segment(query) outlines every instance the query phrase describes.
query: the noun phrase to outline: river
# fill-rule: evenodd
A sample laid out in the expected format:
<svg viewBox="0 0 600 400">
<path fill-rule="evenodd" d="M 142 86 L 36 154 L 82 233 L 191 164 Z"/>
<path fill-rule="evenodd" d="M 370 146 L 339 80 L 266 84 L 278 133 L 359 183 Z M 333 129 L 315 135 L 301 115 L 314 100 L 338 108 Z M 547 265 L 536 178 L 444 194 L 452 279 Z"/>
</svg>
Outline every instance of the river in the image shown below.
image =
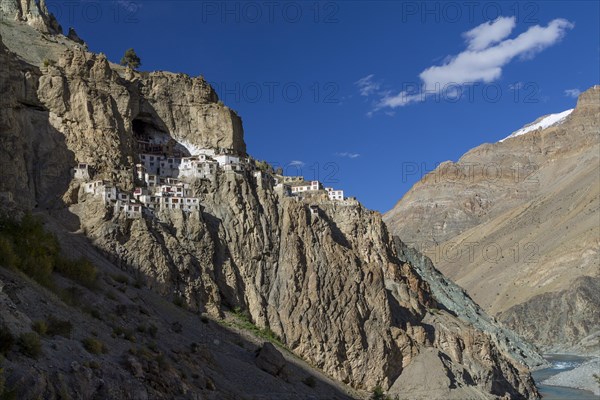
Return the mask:
<svg viewBox="0 0 600 400">
<path fill-rule="evenodd" d="M 591 392 L 577 389 L 555 386 L 550 386 L 541 384 L 542 381 L 558 373 L 574 369 L 589 358 L 570 355 L 556 355 L 545 355 L 546 360 L 552 363 L 552 367 L 532 372 L 533 377 L 544 400 L 600 400 L 600 396 L 596 396 Z"/>
</svg>

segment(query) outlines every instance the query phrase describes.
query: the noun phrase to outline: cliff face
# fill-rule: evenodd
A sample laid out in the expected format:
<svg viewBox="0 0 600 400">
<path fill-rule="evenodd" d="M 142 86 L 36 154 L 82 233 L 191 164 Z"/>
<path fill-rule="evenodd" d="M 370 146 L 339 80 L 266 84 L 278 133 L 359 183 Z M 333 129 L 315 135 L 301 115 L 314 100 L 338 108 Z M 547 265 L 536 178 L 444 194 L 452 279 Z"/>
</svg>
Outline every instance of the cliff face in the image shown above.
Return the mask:
<svg viewBox="0 0 600 400">
<path fill-rule="evenodd" d="M 535 395 L 532 382 L 525 378 L 527 370 L 507 347 L 499 347 L 494 339 L 467 320 L 458 318 L 444 306 L 437 303 L 428 285 L 415 271 L 411 264 L 400 261 L 379 214 L 366 210 L 358 204 L 342 205 L 319 201 L 319 216 L 312 216 L 308 206 L 317 200 L 298 201 L 293 198 L 279 199 L 272 189 L 260 187 L 246 177 L 236 174 L 222 174 L 213 189 L 197 188 L 204 208 L 202 214 L 187 216 L 176 212 L 160 213 L 157 221 L 142 219 L 131 222 L 109 213 L 102 216 L 97 199 L 84 198 L 71 209 L 83 222 L 83 227 L 97 246 L 115 258 L 115 262 L 132 272 L 141 272 L 148 280 L 148 285 L 165 296 L 182 296 L 189 307 L 207 311 L 218 316 L 222 310 L 238 307 L 247 311 L 258 325 L 272 330 L 291 350 L 336 379 L 362 389 L 369 389 L 379 384 L 398 394 L 411 393 L 411 398 L 429 398 L 433 392 L 418 390 L 414 379 L 406 380 L 403 374 L 425 352 L 433 352 L 436 363 L 427 366 L 447 379 L 430 384 L 430 390 L 440 391 L 440 398 L 464 398 L 470 392 L 526 397 Z M 516 349 L 520 343 L 510 343 Z"/>
<path fill-rule="evenodd" d="M 246 151 L 240 117 L 219 102 L 214 90 L 202 79 L 163 72 L 144 74 L 125 70 L 110 64 L 104 56 L 87 52 L 81 45 L 62 38 L 45 39 L 40 32 L 25 28 L 17 22 L 5 21 L 1 31 L 0 42 L 6 41 L 16 52 L 31 41 L 32 54 L 26 54 L 23 58 L 9 51 L 4 43 L 0 43 L 0 57 L 2 61 L 0 83 L 8 95 L 3 97 L 2 162 L 9 165 L 0 171 L 0 180 L 5 181 L 5 191 L 14 188 L 15 201 L 30 207 L 59 207 L 63 194 L 72 195 L 67 189 L 71 169 L 78 161 L 94 165 L 96 177 L 116 181 L 123 189 L 131 189 L 133 184 L 132 169 L 137 160 L 134 126 L 138 122 L 139 129 L 161 134 L 168 134 L 190 147 L 230 148 L 242 155 Z M 25 152 L 18 150 L 24 147 L 31 149 Z"/>
<path fill-rule="evenodd" d="M 47 204 L 53 201 L 67 189 L 70 180 L 69 169 L 75 163 L 73 153 L 67 149 L 65 136 L 54 128 L 50 122 L 50 113 L 40 100 L 37 94 L 41 74 L 39 68 L 19 61 L 16 55 L 9 52 L 0 39 L 0 85 L 3 95 L 0 100 L 0 192 L 11 192 L 16 203 L 31 208 L 39 204 Z"/>
<path fill-rule="evenodd" d="M 243 137 L 243 130 L 241 120 L 234 111 L 218 103 L 218 98 L 212 87 L 201 78 L 191 78 L 183 74 L 174 74 L 166 72 L 154 72 L 140 75 L 133 74 L 128 77 L 138 86 L 140 102 L 137 114 L 135 118 L 143 122 L 161 123 L 157 127 L 160 131 L 168 133 L 179 142 L 188 144 L 197 148 L 232 148 L 240 154 L 245 154 L 246 146 Z"/>
<path fill-rule="evenodd" d="M 590 314 L 588 310 L 597 309 L 599 305 L 594 296 L 568 296 L 567 293 L 580 293 L 588 288 L 598 290 L 598 266 L 599 238 L 598 217 L 600 187 L 598 181 L 600 118 L 600 86 L 595 86 L 581 95 L 573 112 L 561 123 L 540 129 L 493 144 L 484 144 L 468 152 L 456 163 L 446 162 L 415 185 L 384 218 L 390 229 L 408 243 L 418 247 L 432 258 L 441 271 L 463 287 L 487 311 L 503 320 L 528 339 L 548 350 L 572 350 L 585 352 L 589 342 L 584 346 L 580 341 L 600 330 L 600 321 L 597 313 Z M 548 306 L 548 302 L 562 306 L 555 309 Z"/>
<path fill-rule="evenodd" d="M 38 2 L 35 0 L 2 0 L 0 3 L 0 11 L 7 17 L 18 21 L 22 21 L 42 32 L 49 33 L 62 33 L 62 29 L 52 14 L 48 10 L 46 4 L 46 0 L 41 0 Z"/>
<path fill-rule="evenodd" d="M 70 169 L 78 161 L 93 165 L 95 178 L 111 179 L 121 190 L 131 190 L 134 180 L 132 168 L 137 159 L 135 135 L 140 132 L 163 135 L 187 147 L 224 147 L 245 154 L 240 118 L 218 102 L 215 93 L 202 79 L 161 72 L 149 74 L 128 71 L 110 64 L 103 56 L 89 53 L 77 44 L 57 36 L 45 46 L 39 45 L 36 32 L 26 31 L 17 23 L 10 23 L 1 29 L 13 51 L 18 51 L 19 35 L 26 35 L 38 50 L 32 55 L 23 55 L 23 62 L 3 46 L 0 86 L 9 88 L 2 100 L 2 159 L 16 160 L 0 172 L 1 191 L 11 191 L 21 208 L 46 207 L 63 210 L 64 222 L 73 220 L 71 230 L 83 233 L 114 263 L 166 298 L 181 298 L 189 310 L 210 312 L 215 318 L 239 306 L 257 325 L 271 329 L 293 352 L 340 381 L 368 391 L 377 385 L 411 398 L 537 398 L 537 392 L 522 358 L 515 356 L 516 349 L 504 347 L 469 318 L 456 316 L 460 307 L 442 304 L 449 299 L 436 295 L 409 259 L 401 259 L 379 214 L 365 209 L 358 202 L 332 202 L 325 197 L 280 197 L 272 187 L 246 173 L 218 172 L 215 181 L 197 181 L 194 186 L 195 197 L 200 198 L 201 212 L 159 211 L 156 216 L 130 220 L 106 207 L 97 199 L 86 194 L 77 181 L 70 179 Z M 423 368 L 437 378 L 424 383 Z M 34 63 L 43 56 L 56 61 L 40 65 Z M 34 175 L 41 171 L 53 171 L 51 177 Z M 311 204 L 319 207 L 316 216 L 310 209 Z M 19 174 L 36 179 L 19 179 Z"/>
</svg>

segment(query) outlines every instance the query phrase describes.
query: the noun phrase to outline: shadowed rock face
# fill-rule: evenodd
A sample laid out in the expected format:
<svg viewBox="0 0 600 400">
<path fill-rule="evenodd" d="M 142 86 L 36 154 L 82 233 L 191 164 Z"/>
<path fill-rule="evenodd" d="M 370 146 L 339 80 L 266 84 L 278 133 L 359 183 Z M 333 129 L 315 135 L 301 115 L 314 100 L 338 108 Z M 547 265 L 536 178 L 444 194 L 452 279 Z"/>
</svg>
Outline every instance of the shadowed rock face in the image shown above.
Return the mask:
<svg viewBox="0 0 600 400">
<path fill-rule="evenodd" d="M 600 145 L 600 86 L 596 86 L 581 94 L 574 110 L 563 123 L 508 139 L 500 143 L 482 145 L 468 152 L 457 163 L 447 162 L 420 181 L 383 217 L 392 232 L 430 256 L 441 271 L 463 287 L 487 311 L 510 323 L 513 328 L 547 350 L 555 349 L 587 351 L 579 342 L 600 329 L 600 316 L 588 314 L 586 310 L 600 307 L 595 297 L 570 297 L 565 294 L 578 292 L 585 277 L 598 278 L 599 227 L 598 218 L 600 186 L 598 180 Z M 544 317 L 540 313 L 542 299 L 562 304 L 556 311 L 547 306 Z M 548 335 L 550 326 L 555 334 Z M 584 326 L 579 322 L 586 319 Z"/>
<path fill-rule="evenodd" d="M 270 186 L 258 184 L 250 174 L 219 173 L 215 182 L 197 182 L 193 190 L 203 206 L 201 214 L 159 211 L 156 218 L 129 220 L 114 214 L 97 200 L 84 194 L 77 182 L 67 179 L 60 187 L 44 176 L 37 180 L 1 179 L 3 191 L 19 192 L 19 204 L 27 210 L 37 203 L 58 208 L 68 206 L 79 222 L 75 223 L 116 266 L 141 277 L 153 291 L 167 298 L 182 297 L 189 309 L 221 316 L 225 310 L 241 307 L 257 325 L 271 329 L 292 351 L 341 382 L 369 391 L 378 384 L 409 396 L 429 398 L 426 392 L 417 391 L 404 376 L 429 367 L 438 379 L 432 383 L 434 392 L 452 396 L 537 398 L 537 392 L 526 368 L 511 351 L 496 344 L 495 339 L 467 318 L 457 318 L 455 308 L 437 297 L 410 260 L 402 260 L 379 214 L 352 202 L 341 204 L 321 198 L 281 198 Z M 213 90 L 202 79 L 167 73 L 138 73 L 111 65 L 105 57 L 87 52 L 74 42 L 39 44 L 36 34 L 15 23 L 1 27 L 13 51 L 19 51 L 17 34 L 27 36 L 34 50 L 20 61 L 3 46 L 0 55 L 12 67 L 1 70 L 0 85 L 11 87 L 5 100 L 6 121 L 15 120 L 2 135 L 4 154 L 10 143 L 17 143 L 10 152 L 21 163 L 0 172 L 1 178 L 25 171 L 28 175 L 40 170 L 35 165 L 27 164 L 28 159 L 57 165 L 57 175 L 64 180 L 76 160 L 94 165 L 97 177 L 112 180 L 124 191 L 133 188 L 133 166 L 136 160 L 133 126 L 141 126 L 166 134 L 183 144 L 200 147 L 231 147 L 240 154 L 246 153 L 240 118 L 219 103 Z M 19 107 L 21 97 L 45 114 L 39 126 L 56 134 L 57 145 L 42 154 L 34 153 L 46 145 L 48 135 L 24 123 L 34 112 Z M 139 376 L 139 364 L 127 359 L 130 369 Z M 57 63 L 34 64 L 44 56 Z M 311 204 L 318 204 L 318 216 L 311 215 Z M 21 86 L 27 75 L 30 82 Z"/>
</svg>

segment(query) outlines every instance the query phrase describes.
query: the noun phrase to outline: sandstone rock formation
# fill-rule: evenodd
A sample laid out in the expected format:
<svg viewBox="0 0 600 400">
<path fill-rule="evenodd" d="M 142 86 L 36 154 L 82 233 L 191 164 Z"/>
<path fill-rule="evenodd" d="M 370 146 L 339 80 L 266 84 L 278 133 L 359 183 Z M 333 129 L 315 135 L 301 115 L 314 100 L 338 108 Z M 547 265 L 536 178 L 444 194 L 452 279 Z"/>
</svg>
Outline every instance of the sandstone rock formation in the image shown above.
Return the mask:
<svg viewBox="0 0 600 400">
<path fill-rule="evenodd" d="M 0 72 L 0 86 L 9 88 L 2 104 L 1 158 L 12 160 L 0 173 L 1 191 L 13 193 L 22 209 L 51 208 L 72 231 L 84 234 L 114 264 L 166 299 L 180 299 L 189 310 L 210 313 L 215 319 L 236 308 L 243 309 L 257 326 L 272 330 L 291 351 L 340 382 L 365 391 L 378 385 L 412 399 L 441 397 L 508 398 L 537 398 L 537 393 L 527 367 L 516 340 L 509 345 L 499 345 L 500 334 L 487 333 L 482 321 L 471 316 L 458 317 L 460 307 L 444 303 L 451 297 L 438 297 L 409 260 L 402 260 L 379 214 L 364 208 L 357 202 L 338 203 L 317 197 L 282 197 L 269 185 L 261 185 L 251 174 L 220 171 L 214 181 L 198 181 L 193 188 L 202 205 L 202 212 L 186 213 L 179 210 L 161 210 L 154 216 L 132 220 L 85 193 L 69 175 L 77 160 L 94 166 L 94 176 L 115 182 L 122 191 L 134 187 L 133 166 L 137 160 L 134 137 L 139 131 L 166 136 L 189 148 L 200 147 L 231 148 L 240 155 L 245 153 L 240 119 L 221 103 L 204 79 L 162 72 L 139 73 L 110 64 L 104 56 L 91 53 L 61 36 L 41 46 L 38 35 L 20 22 L 9 22 L 0 32 L 10 50 L 2 46 L 0 56 L 9 66 Z M 133 355 L 124 359 L 126 369 L 141 380 L 150 372 L 157 376 L 156 368 Z M 426 366 L 436 378 L 430 392 L 418 391 L 411 379 Z M 170 374 L 157 392 L 168 398 L 172 386 L 184 393 L 194 392 Z M 15 57 L 24 34 L 37 51 Z M 123 380 L 120 370 L 102 379 L 117 385 Z M 57 389 L 46 382 L 39 388 L 42 397 Z M 14 370 L 31 380 L 32 371 L 18 371 L 18 362 Z M 179 334 L 183 326 L 177 320 L 172 332 Z M 52 171 L 53 177 L 37 176 L 42 171 Z M 107 388 L 99 396 L 118 395 Z M 268 398 L 283 398 L 276 392 L 267 392 Z M 130 390 L 144 391 L 140 384 Z M 69 240 L 70 234 L 63 232 L 63 240 Z M 208 390 L 215 385 L 205 383 L 203 387 Z M 44 57 L 57 62 L 43 63 Z"/>
<path fill-rule="evenodd" d="M 18 20 L 27 22 L 27 24 L 43 32 L 50 33 L 62 33 L 62 29 L 54 16 L 49 12 L 46 4 L 46 0 L 41 0 L 38 2 L 35 0 L 2 0 L 0 3 L 0 11 L 6 16 Z"/>
<path fill-rule="evenodd" d="M 28 206 L 53 207 L 59 203 L 70 181 L 70 170 L 78 161 L 94 165 L 97 177 L 115 181 L 123 188 L 132 188 L 132 170 L 137 158 L 132 126 L 137 122 L 140 128 L 160 133 L 170 133 L 177 139 L 191 147 L 230 148 L 242 155 L 246 151 L 240 118 L 231 110 L 220 103 L 213 89 L 201 78 L 192 78 L 179 74 L 160 72 L 147 74 L 128 71 L 110 64 L 105 56 L 87 52 L 82 46 L 63 37 L 55 42 L 48 42 L 42 34 L 27 28 L 17 22 L 7 21 L 0 32 L 0 55 L 3 71 L 0 84 L 10 96 L 3 96 L 3 135 L 1 181 L 6 181 L 6 187 L 19 188 L 14 192 L 17 202 Z M 24 55 L 32 64 L 22 62 L 5 47 L 4 40 L 15 50 L 21 49 L 25 42 L 31 42 L 30 49 L 37 49 Z M 22 152 L 14 149 L 30 147 L 32 151 Z M 18 159 L 29 154 L 35 155 L 29 159 Z"/>
<path fill-rule="evenodd" d="M 384 218 L 390 229 L 404 241 L 419 248 L 432 258 L 441 271 L 463 287 L 487 311 L 500 318 L 528 339 L 548 350 L 567 350 L 586 351 L 578 342 L 600 329 L 600 322 L 598 297 L 591 294 L 600 291 L 598 258 L 600 229 L 598 217 L 600 187 L 598 180 L 600 124 L 600 86 L 595 86 L 581 95 L 574 110 L 563 123 L 534 131 L 493 144 L 484 144 L 468 152 L 456 163 L 446 162 L 415 185 Z"/>
</svg>

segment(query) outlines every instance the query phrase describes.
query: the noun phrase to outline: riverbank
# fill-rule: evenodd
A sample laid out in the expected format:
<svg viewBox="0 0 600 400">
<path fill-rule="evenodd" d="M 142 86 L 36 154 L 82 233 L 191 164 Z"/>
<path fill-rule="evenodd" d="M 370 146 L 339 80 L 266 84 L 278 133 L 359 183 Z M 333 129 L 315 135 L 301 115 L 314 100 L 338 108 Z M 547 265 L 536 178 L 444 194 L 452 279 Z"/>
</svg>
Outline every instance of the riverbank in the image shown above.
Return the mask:
<svg viewBox="0 0 600 400">
<path fill-rule="evenodd" d="M 543 384 L 553 386 L 560 386 L 586 390 L 594 393 L 595 395 L 600 396 L 600 385 L 594 377 L 594 374 L 600 376 L 600 358 L 595 358 L 595 359 L 585 362 L 573 369 L 559 373 L 549 378 L 542 382 Z"/>
<path fill-rule="evenodd" d="M 556 354 L 550 354 L 544 356 L 552 365 L 551 367 L 533 372 L 533 376 L 543 397 L 544 400 L 600 400 L 598 393 L 598 385 L 593 386 L 594 381 L 593 373 L 600 373 L 599 368 L 600 358 L 596 357 L 592 358 L 572 355 Z"/>
</svg>

